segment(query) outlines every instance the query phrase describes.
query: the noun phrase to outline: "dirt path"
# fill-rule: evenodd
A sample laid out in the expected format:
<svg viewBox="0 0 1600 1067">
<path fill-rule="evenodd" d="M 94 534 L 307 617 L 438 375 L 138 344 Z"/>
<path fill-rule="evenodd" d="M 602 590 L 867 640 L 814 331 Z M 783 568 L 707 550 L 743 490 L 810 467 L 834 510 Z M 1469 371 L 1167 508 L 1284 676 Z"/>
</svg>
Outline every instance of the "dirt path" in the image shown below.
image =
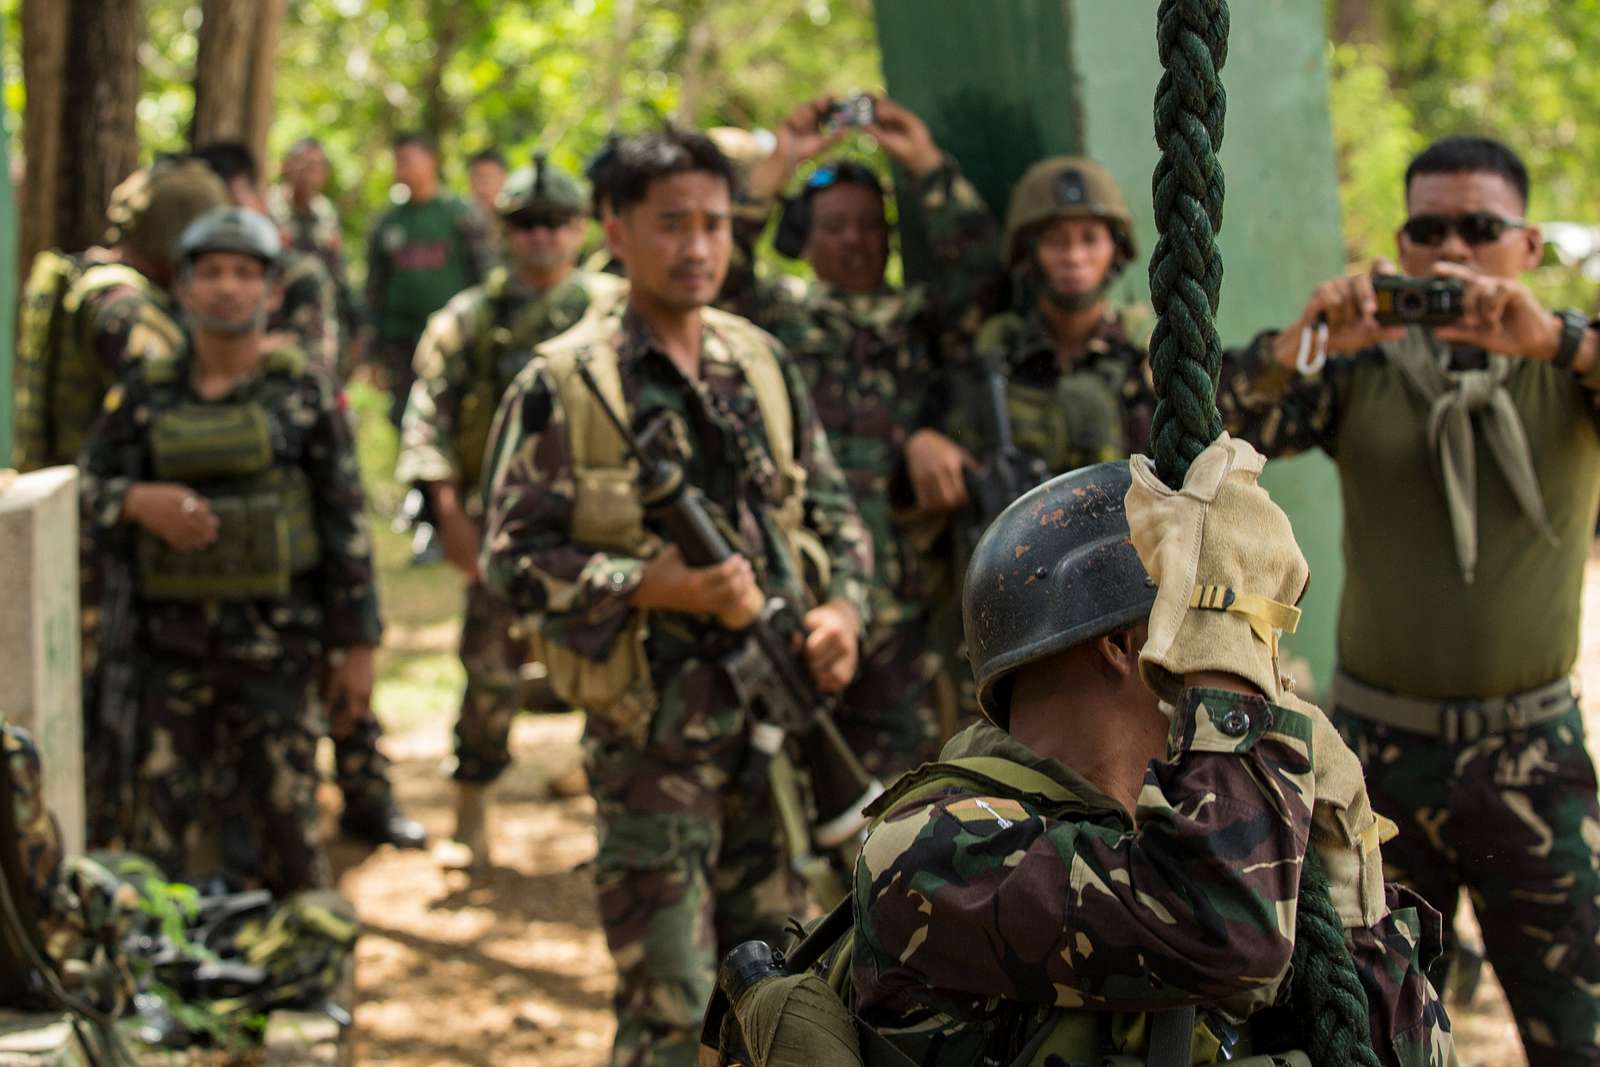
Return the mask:
<svg viewBox="0 0 1600 1067">
<path fill-rule="evenodd" d="M 369 853 L 338 842 L 332 847 L 342 889 L 356 901 L 366 927 L 359 952 L 356 1063 L 413 1067 L 439 1065 L 581 1067 L 604 1063 L 613 1028 L 608 1005 L 614 976 L 594 908 L 590 867 L 596 847 L 590 800 L 550 798 L 547 784 L 579 761 L 577 716 L 522 717 L 512 737 L 517 762 L 498 787 L 491 824 L 497 867 L 480 878 L 443 870 L 428 853 L 381 850 Z M 438 837 L 451 827 L 451 791 L 439 765 L 449 749 L 448 721 L 433 721 L 391 741 L 402 802 Z M 1478 1067 L 1519 1067 L 1524 1061 L 1501 993 L 1488 971 L 1471 1009 L 1451 1008 L 1463 1062 Z M 1591 739 L 1600 735 L 1600 561 L 1599 557 L 1590 563 L 1583 661 Z"/>
</svg>

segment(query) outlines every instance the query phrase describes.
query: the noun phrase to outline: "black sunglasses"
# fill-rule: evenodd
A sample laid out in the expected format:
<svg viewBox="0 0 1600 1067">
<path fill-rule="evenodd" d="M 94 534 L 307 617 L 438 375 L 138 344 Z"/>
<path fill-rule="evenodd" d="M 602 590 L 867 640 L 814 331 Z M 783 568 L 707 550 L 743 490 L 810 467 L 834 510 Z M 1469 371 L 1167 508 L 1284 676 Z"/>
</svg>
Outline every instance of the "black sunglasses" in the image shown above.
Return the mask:
<svg viewBox="0 0 1600 1067">
<path fill-rule="evenodd" d="M 1434 214 L 1411 216 L 1402 226 L 1402 231 L 1411 242 L 1423 246 L 1434 247 L 1442 244 L 1452 232 L 1458 234 L 1467 245 L 1476 246 L 1498 241 L 1507 230 L 1522 229 L 1528 225 L 1524 220 L 1511 218 L 1488 212 L 1470 212 L 1458 215 L 1440 215 Z"/>
<path fill-rule="evenodd" d="M 506 217 L 505 222 L 508 227 L 521 231 L 529 231 L 540 228 L 557 229 L 565 225 L 577 216 L 571 213 L 550 214 L 546 213 L 518 213 Z"/>
</svg>

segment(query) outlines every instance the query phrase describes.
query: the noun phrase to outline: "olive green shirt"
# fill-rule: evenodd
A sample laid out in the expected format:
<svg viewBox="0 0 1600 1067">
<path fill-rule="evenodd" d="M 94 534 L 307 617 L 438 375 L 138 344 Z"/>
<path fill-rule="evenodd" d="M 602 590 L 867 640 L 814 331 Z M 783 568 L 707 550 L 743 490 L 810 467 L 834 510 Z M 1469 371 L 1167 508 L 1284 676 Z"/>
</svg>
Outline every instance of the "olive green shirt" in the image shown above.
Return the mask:
<svg viewBox="0 0 1600 1067">
<path fill-rule="evenodd" d="M 1227 428 L 1272 458 L 1321 447 L 1337 464 L 1344 506 L 1343 544 L 1346 572 L 1338 626 L 1338 668 L 1361 681 L 1400 694 L 1428 698 L 1508 696 L 1556 680 L 1572 670 L 1578 649 L 1581 591 L 1600 500 L 1599 367 L 1582 379 L 1544 362 L 1517 359 L 1505 384 L 1527 432 L 1541 492 L 1557 541 L 1552 545 L 1523 514 L 1481 432 L 1475 433 L 1479 558 L 1474 582 L 1463 579 L 1434 454 L 1428 443 L 1428 406 L 1383 353 L 1376 348 L 1329 362 L 1319 376 L 1301 377 L 1272 363 L 1268 333 L 1247 349 L 1227 355 L 1218 396 Z"/>
</svg>

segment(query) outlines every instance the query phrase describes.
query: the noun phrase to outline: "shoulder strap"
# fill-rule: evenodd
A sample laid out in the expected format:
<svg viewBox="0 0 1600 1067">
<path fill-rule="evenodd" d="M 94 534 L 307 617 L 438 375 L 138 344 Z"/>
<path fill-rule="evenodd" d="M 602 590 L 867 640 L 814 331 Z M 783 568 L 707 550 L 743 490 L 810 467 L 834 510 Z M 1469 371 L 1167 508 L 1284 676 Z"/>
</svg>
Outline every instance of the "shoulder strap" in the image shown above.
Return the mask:
<svg viewBox="0 0 1600 1067">
<path fill-rule="evenodd" d="M 631 467 L 633 462 L 626 454 L 625 446 L 596 404 L 588 388 L 576 372 L 580 359 L 585 363 L 606 401 L 620 414 L 627 418 L 627 408 L 621 381 L 620 367 L 615 350 L 611 346 L 583 343 L 568 343 L 557 346 L 543 346 L 537 352 L 554 387 L 566 418 L 573 469 Z"/>
</svg>

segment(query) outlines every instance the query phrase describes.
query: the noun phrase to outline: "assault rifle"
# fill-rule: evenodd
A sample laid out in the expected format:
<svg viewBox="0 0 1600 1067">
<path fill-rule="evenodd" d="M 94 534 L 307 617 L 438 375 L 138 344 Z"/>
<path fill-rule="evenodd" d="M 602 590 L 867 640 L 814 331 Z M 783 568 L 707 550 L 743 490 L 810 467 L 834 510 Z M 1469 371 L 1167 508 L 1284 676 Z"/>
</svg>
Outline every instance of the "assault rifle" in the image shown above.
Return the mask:
<svg viewBox="0 0 1600 1067">
<path fill-rule="evenodd" d="M 104 594 L 95 641 L 96 649 L 92 721 L 93 745 L 108 757 L 112 765 L 105 769 L 112 785 L 105 794 L 119 814 L 118 833 L 127 835 L 126 814 L 132 811 L 136 776 L 138 711 L 136 690 L 133 594 L 133 562 L 112 551 L 103 555 Z"/>
<path fill-rule="evenodd" d="M 806 840 L 825 851 L 846 843 L 866 825 L 862 809 L 882 792 L 882 785 L 866 771 L 834 723 L 827 698 L 817 690 L 796 657 L 790 638 L 804 631 L 794 609 L 781 598 L 768 598 L 755 620 L 737 628 L 749 636 L 721 665 L 754 723 L 752 744 L 768 761 L 767 773 L 775 791 L 796 867 L 803 867 L 815 858 L 796 846 Z M 637 438 L 604 396 L 586 364 L 580 360 L 576 370 L 638 465 L 641 497 L 646 515 L 658 525 L 692 567 L 714 566 L 735 554 L 712 518 L 703 494 L 686 480 L 682 466 L 669 460 L 648 458 L 644 442 Z M 783 810 L 794 793 L 792 770 L 784 756 L 785 741 L 795 737 L 811 777 L 817 825 L 808 829 L 797 809 Z"/>
<path fill-rule="evenodd" d="M 997 516 L 1017 498 L 1046 480 L 1050 473 L 1044 461 L 1025 452 L 1015 444 L 1006 393 L 1007 379 L 997 364 L 990 362 L 983 367 L 984 420 L 992 448 L 982 459 L 980 467 L 965 473 L 969 502 L 957 519 L 958 550 L 963 561 L 968 558 L 983 533 Z"/>
</svg>

